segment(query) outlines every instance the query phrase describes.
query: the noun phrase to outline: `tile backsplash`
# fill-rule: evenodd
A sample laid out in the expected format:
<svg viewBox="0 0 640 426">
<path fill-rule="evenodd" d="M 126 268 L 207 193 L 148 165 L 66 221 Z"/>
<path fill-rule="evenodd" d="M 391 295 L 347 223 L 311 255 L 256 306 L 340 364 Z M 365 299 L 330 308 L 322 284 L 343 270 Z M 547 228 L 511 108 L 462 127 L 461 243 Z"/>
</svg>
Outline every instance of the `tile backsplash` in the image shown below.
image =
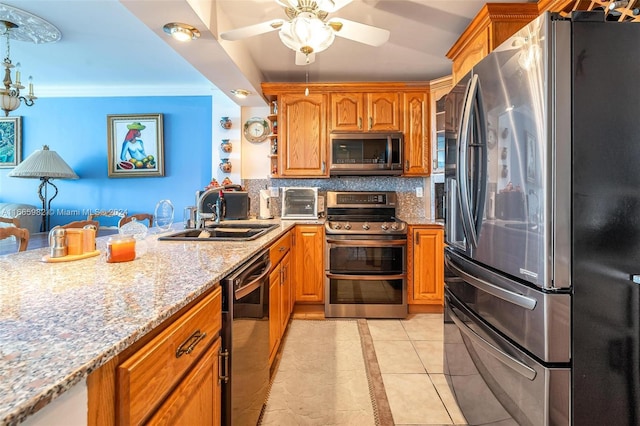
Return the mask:
<svg viewBox="0 0 640 426">
<path fill-rule="evenodd" d="M 323 195 L 328 191 L 396 191 L 398 199 L 397 213 L 399 216 L 430 217 L 430 209 L 428 178 L 418 177 L 414 178 L 402 177 L 388 177 L 371 176 L 367 177 L 344 177 L 325 179 L 244 179 L 242 184 L 249 193 L 250 200 L 250 212 L 251 216 L 257 216 L 259 211 L 259 190 L 272 187 L 276 188 L 287 187 L 318 187 L 319 194 Z M 272 198 L 270 206 L 272 215 L 280 217 L 282 197 Z M 417 187 L 422 187 L 424 195 L 420 198 L 415 195 Z"/>
</svg>

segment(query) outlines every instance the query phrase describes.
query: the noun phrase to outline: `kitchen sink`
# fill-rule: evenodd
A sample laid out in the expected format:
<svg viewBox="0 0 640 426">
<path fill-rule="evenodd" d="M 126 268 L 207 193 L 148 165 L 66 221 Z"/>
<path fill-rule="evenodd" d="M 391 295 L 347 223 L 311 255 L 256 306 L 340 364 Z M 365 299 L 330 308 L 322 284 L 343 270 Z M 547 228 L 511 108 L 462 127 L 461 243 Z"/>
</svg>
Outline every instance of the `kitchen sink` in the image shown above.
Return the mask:
<svg viewBox="0 0 640 426">
<path fill-rule="evenodd" d="M 257 239 L 280 225 L 274 224 L 222 223 L 200 229 L 188 229 L 171 234 L 159 237 L 159 240 L 170 241 L 245 241 Z"/>
</svg>

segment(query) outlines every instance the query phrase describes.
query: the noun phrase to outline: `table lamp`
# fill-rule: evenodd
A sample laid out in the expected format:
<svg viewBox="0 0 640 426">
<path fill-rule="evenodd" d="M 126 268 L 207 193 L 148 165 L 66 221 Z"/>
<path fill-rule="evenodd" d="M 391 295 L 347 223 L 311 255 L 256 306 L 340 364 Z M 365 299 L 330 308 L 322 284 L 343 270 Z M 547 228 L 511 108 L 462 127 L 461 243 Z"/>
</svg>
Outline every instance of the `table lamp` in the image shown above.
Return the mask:
<svg viewBox="0 0 640 426">
<path fill-rule="evenodd" d="M 9 177 L 32 178 L 37 178 L 41 180 L 38 190 L 39 197 L 42 202 L 43 217 L 41 228 L 41 232 L 48 232 L 50 224 L 50 207 L 52 200 L 58 195 L 58 188 L 50 181 L 55 178 L 62 179 L 78 179 L 78 176 L 70 167 L 55 151 L 51 151 L 47 145 L 44 145 L 42 150 L 37 150 L 14 168 L 8 175 Z M 49 199 L 48 195 L 48 185 L 51 185 L 55 191 Z"/>
</svg>

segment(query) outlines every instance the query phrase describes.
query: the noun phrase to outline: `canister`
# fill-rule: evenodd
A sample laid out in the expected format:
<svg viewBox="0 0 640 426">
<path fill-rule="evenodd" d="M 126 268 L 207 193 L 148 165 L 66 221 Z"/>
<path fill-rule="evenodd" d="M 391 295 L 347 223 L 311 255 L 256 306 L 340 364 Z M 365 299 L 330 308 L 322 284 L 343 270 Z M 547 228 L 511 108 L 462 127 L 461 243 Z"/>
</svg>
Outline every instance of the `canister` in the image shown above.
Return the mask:
<svg viewBox="0 0 640 426">
<path fill-rule="evenodd" d="M 125 262 L 135 260 L 136 253 L 135 248 L 136 242 L 132 235 L 115 235 L 110 237 L 107 243 L 107 248 L 106 259 L 108 263 Z"/>
</svg>

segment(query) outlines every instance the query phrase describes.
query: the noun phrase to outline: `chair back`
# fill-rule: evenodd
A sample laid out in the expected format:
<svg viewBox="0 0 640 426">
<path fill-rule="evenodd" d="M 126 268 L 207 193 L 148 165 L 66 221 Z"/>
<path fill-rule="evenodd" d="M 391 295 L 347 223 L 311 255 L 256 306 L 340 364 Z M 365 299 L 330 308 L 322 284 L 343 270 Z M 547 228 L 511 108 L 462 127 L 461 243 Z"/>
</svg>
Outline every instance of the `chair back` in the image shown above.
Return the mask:
<svg viewBox="0 0 640 426">
<path fill-rule="evenodd" d="M 137 213 L 139 214 L 134 214 L 128 215 L 119 220 L 118 227 L 121 227 L 126 224 L 132 221 L 134 218 L 139 222 L 146 220 L 148 221 L 148 228 L 151 228 L 153 225 L 153 216 L 152 214 L 144 213 Z"/>
<path fill-rule="evenodd" d="M 120 220 L 125 217 L 125 214 L 117 211 L 106 211 L 87 215 L 87 220 L 93 220 L 98 221 L 101 227 L 107 229 L 117 229 L 119 225 Z"/>
<path fill-rule="evenodd" d="M 29 232 L 26 228 L 8 227 L 0 228 L 0 240 L 6 239 L 14 236 L 16 240 L 19 245 L 18 247 L 18 251 L 26 251 L 30 237 Z"/>
<path fill-rule="evenodd" d="M 0 217 L 0 223 L 3 223 L 10 224 L 18 228 L 20 227 L 20 220 L 17 218 Z"/>
<path fill-rule="evenodd" d="M 97 233 L 100 228 L 100 224 L 98 221 L 94 220 L 81 220 L 77 221 L 73 221 L 61 226 L 63 228 L 83 228 L 84 226 L 91 225 L 95 226 L 96 230 L 96 235 L 98 234 Z"/>
</svg>

